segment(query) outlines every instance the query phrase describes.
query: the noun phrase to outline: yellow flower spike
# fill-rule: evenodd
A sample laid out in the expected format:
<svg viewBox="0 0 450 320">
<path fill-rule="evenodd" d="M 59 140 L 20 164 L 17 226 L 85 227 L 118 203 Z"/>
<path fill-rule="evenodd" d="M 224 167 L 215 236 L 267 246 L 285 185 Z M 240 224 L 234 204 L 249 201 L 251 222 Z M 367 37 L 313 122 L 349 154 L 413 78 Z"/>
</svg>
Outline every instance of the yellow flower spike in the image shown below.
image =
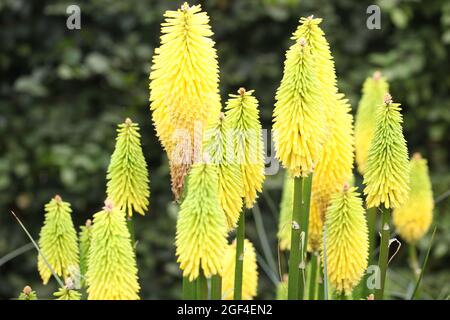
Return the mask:
<svg viewBox="0 0 450 320">
<path fill-rule="evenodd" d="M 322 225 L 331 194 L 339 191 L 342 185 L 351 177 L 353 165 L 354 141 L 351 108 L 343 94 L 338 93 L 334 62 L 324 31 L 319 27 L 323 19 L 310 17 L 300 19 L 300 25 L 294 34 L 293 39 L 297 40 L 304 38 L 311 48 L 311 52 L 317 64 L 317 77 L 321 87 L 321 94 L 325 112 L 327 132 L 322 151 L 314 170 L 314 176 L 312 188 L 311 209 L 311 218 L 312 226 L 309 237 L 315 238 L 309 241 L 313 251 L 319 248 L 319 241 L 322 236 Z"/>
<path fill-rule="evenodd" d="M 407 201 L 409 190 L 409 178 L 410 172 L 408 157 L 408 152 L 403 134 L 401 125 L 403 121 L 400 111 L 400 104 L 392 102 L 392 98 L 388 93 L 384 99 L 384 104 L 378 107 L 376 115 L 376 129 L 371 144 L 368 155 L 364 177 L 366 200 L 368 208 L 377 207 L 383 203 L 386 208 L 395 208 L 403 205 Z"/>
<path fill-rule="evenodd" d="M 176 250 L 177 260 L 180 264 L 180 268 L 183 272 L 183 277 L 188 277 L 190 282 L 198 277 L 201 270 L 206 277 L 218 274 L 222 275 L 222 262 L 225 252 L 227 244 L 227 223 L 225 214 L 220 205 L 217 191 L 219 187 L 217 164 L 197 163 L 192 166 L 188 176 L 186 197 L 181 204 L 176 231 Z"/>
<path fill-rule="evenodd" d="M 325 116 L 320 83 L 317 77 L 317 62 L 311 52 L 311 47 L 304 38 L 300 38 L 287 52 L 284 67 L 284 75 L 276 94 L 276 101 L 273 116 L 273 133 L 276 152 L 277 157 L 293 176 L 307 176 L 312 170 L 313 165 L 316 164 L 321 154 L 326 130 Z"/>
<path fill-rule="evenodd" d="M 141 145 L 141 136 L 139 132 L 139 125 L 131 121 L 128 117 L 123 124 L 119 124 L 117 131 L 118 135 L 116 141 L 115 149 L 111 157 L 107 175 L 107 197 L 112 200 L 114 204 L 127 213 L 130 218 L 135 211 L 143 216 L 148 209 L 150 192 L 149 189 L 149 180 L 147 166 Z"/>
<path fill-rule="evenodd" d="M 230 94 L 230 98 L 226 104 L 225 122 L 227 127 L 232 130 L 233 140 L 233 145 L 236 151 L 236 161 L 241 167 L 243 183 L 243 195 L 246 208 L 252 208 L 257 198 L 257 193 L 261 192 L 265 176 L 264 172 L 265 168 L 262 129 L 259 118 L 258 101 L 253 95 L 254 90 L 247 91 L 243 88 L 240 88 L 237 95 Z"/>
<path fill-rule="evenodd" d="M 326 252 L 328 279 L 335 289 L 340 293 L 350 294 L 353 289 L 358 283 L 364 274 L 368 263 L 368 230 L 362 201 L 359 193 L 356 192 L 356 188 L 348 186 L 347 183 L 342 191 L 334 194 L 331 199 L 329 208 L 328 208 L 325 221 L 327 230 L 326 245 Z"/>
<path fill-rule="evenodd" d="M 375 126 L 374 116 L 378 107 L 383 103 L 383 99 L 385 95 L 389 90 L 389 86 L 385 78 L 382 77 L 381 72 L 377 71 L 372 76 L 366 79 L 363 85 L 362 96 L 357 109 L 355 124 L 355 137 L 356 159 L 358 166 L 358 171 L 362 174 L 364 174 L 370 144 L 375 132 L 376 127 Z"/>
<path fill-rule="evenodd" d="M 87 291 L 89 300 L 139 300 L 138 293 L 140 289 L 138 282 L 136 259 L 134 250 L 131 244 L 130 234 L 127 227 L 125 214 L 119 207 L 115 207 L 112 201 L 108 199 L 105 203 L 103 210 L 95 214 L 92 229 L 92 236 L 88 259 L 88 270 L 86 275 L 88 287 Z"/>
<path fill-rule="evenodd" d="M 217 165 L 219 176 L 219 199 L 221 206 L 226 214 L 229 231 L 235 228 L 237 224 L 243 204 L 242 195 L 243 185 L 242 174 L 240 164 L 235 161 L 236 153 L 232 144 L 232 136 L 231 128 L 228 127 L 228 123 L 224 121 L 223 112 L 220 117 L 210 125 L 208 129 L 205 133 L 204 146 L 205 144 L 205 152 L 209 155 L 211 162 Z"/>
<path fill-rule="evenodd" d="M 242 300 L 251 300 L 257 295 L 258 279 L 258 275 L 256 253 L 254 246 L 249 240 L 245 239 L 244 242 L 243 271 L 242 294 Z M 234 283 L 236 251 L 236 241 L 233 241 L 233 243 L 227 246 L 227 250 L 224 257 L 223 262 L 222 292 L 222 299 L 229 300 L 233 299 L 234 289 Z"/>
<path fill-rule="evenodd" d="M 312 187 L 312 197 L 311 201 L 312 213 L 310 220 L 319 219 L 323 221 L 317 221 L 316 225 L 319 224 L 318 233 L 314 233 L 314 226 L 311 230 L 311 236 L 315 236 L 320 239 L 321 237 L 321 228 L 330 199 L 331 195 L 339 190 L 344 183 L 348 182 L 352 175 L 354 152 L 354 146 L 352 116 L 350 113 L 351 108 L 346 99 L 341 94 L 336 94 L 337 100 L 333 112 L 327 113 L 332 115 L 327 122 L 329 126 L 329 135 L 323 147 L 321 156 L 314 170 L 314 175 Z"/>
<path fill-rule="evenodd" d="M 42 253 L 57 275 L 66 278 L 73 274 L 78 273 L 79 267 L 79 252 L 76 233 L 71 216 L 72 211 L 69 203 L 63 201 L 59 195 L 56 195 L 49 203 L 45 205 L 45 221 L 40 233 L 39 246 Z M 38 260 L 38 269 L 44 284 L 47 284 L 52 274 L 46 263 L 39 253 Z"/>
<path fill-rule="evenodd" d="M 434 203 L 431 183 L 428 171 L 427 160 L 422 158 L 420 154 L 416 152 L 410 161 L 411 171 L 410 177 L 411 176 L 409 197 L 407 202 L 403 205 L 393 210 L 393 222 L 400 236 L 410 243 L 414 243 L 421 239 L 428 230 L 432 221 Z"/>
<path fill-rule="evenodd" d="M 334 107 L 333 104 L 334 97 L 333 96 L 337 91 L 337 83 L 334 64 L 334 60 L 331 53 L 330 48 L 323 31 L 319 26 L 322 21 L 320 18 L 313 18 L 313 15 L 306 18 L 302 17 L 300 20 L 300 25 L 294 33 L 291 39 L 298 41 L 303 38 L 310 45 L 312 54 L 317 62 L 317 76 L 322 88 L 323 101 L 325 105 L 325 109 L 330 110 Z"/>
<path fill-rule="evenodd" d="M 219 77 L 217 56 L 207 13 L 201 11 L 200 5 L 190 6 L 185 2 L 178 11 L 167 11 L 164 15 L 166 19 L 161 28 L 161 46 L 155 50 L 150 78 L 150 107 L 157 135 L 168 155 L 171 167 L 172 189 L 177 200 L 180 196 L 183 188 L 184 178 L 194 160 L 194 133 L 196 125 L 201 130 L 207 125 L 209 116 L 214 119 L 219 116 L 221 106 L 218 87 Z"/>
</svg>

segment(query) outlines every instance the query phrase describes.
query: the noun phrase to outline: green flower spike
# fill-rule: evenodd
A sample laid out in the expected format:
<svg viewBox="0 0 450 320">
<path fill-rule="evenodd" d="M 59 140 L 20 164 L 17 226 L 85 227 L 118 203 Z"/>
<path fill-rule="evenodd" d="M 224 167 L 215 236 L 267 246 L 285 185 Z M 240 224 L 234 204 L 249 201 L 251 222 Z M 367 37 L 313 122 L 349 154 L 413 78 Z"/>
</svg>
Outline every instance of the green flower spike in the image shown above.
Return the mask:
<svg viewBox="0 0 450 320">
<path fill-rule="evenodd" d="M 40 233 L 39 246 L 42 253 L 57 275 L 66 278 L 73 274 L 79 274 L 79 252 L 76 231 L 73 224 L 71 216 L 72 211 L 68 202 L 64 202 L 58 194 L 45 206 L 45 221 Z M 51 271 L 40 254 L 38 255 L 38 269 L 44 284 L 47 284 L 52 275 Z"/>
<path fill-rule="evenodd" d="M 254 90 L 247 91 L 243 88 L 239 88 L 238 95 L 231 94 L 229 99 L 226 104 L 225 122 L 227 127 L 233 131 L 233 145 L 236 151 L 236 157 L 235 161 L 240 164 L 242 173 L 243 185 L 243 195 L 246 208 L 252 208 L 257 198 L 257 193 L 262 191 L 262 187 L 265 177 L 264 171 L 265 169 L 263 144 L 262 127 L 259 119 L 258 102 L 253 95 Z"/>
<path fill-rule="evenodd" d="M 148 209 L 150 192 L 149 189 L 149 180 L 147 167 L 141 146 L 139 128 L 138 124 L 131 121 L 128 117 L 124 123 L 118 125 L 118 135 L 114 152 L 112 155 L 107 175 L 107 192 L 108 198 L 112 200 L 114 204 L 127 213 L 131 217 L 135 211 L 143 216 Z"/>
<path fill-rule="evenodd" d="M 188 176 L 187 187 L 187 196 L 182 202 L 177 223 L 176 238 L 176 254 L 184 277 L 188 277 L 190 282 L 198 277 L 201 270 L 206 277 L 218 274 L 222 275 L 222 263 L 227 247 L 227 225 L 225 213 L 220 205 L 217 191 L 219 187 L 218 176 L 218 170 L 215 164 L 199 163 L 193 165 Z"/>
<path fill-rule="evenodd" d="M 236 153 L 233 147 L 232 142 L 231 130 L 228 126 L 228 122 L 224 121 L 224 114 L 222 113 L 219 119 L 212 123 L 205 133 L 205 151 L 210 158 L 212 164 L 217 164 L 219 175 L 219 201 L 226 215 L 228 224 L 228 229 L 230 230 L 236 227 L 243 204 L 242 196 L 243 188 L 242 174 L 240 165 L 235 161 Z"/>
<path fill-rule="evenodd" d="M 137 268 L 135 254 L 131 244 L 130 235 L 126 223 L 125 213 L 117 207 L 114 207 L 112 201 L 108 199 L 105 203 L 103 210 L 95 214 L 92 229 L 92 235 L 88 261 L 88 270 L 86 275 L 88 287 L 87 291 L 89 300 L 139 300 L 138 294 L 140 287 L 138 283 Z"/>
<path fill-rule="evenodd" d="M 370 146 L 364 179 L 367 207 L 378 207 L 382 202 L 386 208 L 395 208 L 404 204 L 408 198 L 409 190 L 409 182 L 410 170 L 407 146 L 402 130 L 402 116 L 400 112 L 400 104 L 392 102 L 392 98 L 388 93 L 384 99 L 384 104 L 377 109 L 376 120 L 376 130 Z"/>
</svg>

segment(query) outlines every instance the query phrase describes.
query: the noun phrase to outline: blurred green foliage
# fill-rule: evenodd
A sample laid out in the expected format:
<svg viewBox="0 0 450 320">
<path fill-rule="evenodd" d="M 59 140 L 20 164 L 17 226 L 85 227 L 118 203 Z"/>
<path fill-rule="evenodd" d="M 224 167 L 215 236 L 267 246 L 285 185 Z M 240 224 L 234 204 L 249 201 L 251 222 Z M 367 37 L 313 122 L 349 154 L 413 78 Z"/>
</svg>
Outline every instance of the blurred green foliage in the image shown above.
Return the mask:
<svg viewBox="0 0 450 320">
<path fill-rule="evenodd" d="M 160 24 L 165 10 L 178 8 L 182 1 L 131 0 L 125 1 L 102 0 L 76 1 L 81 9 L 81 30 L 67 30 L 66 25 L 66 7 L 74 2 L 55 0 L 51 1 L 1 0 L 0 5 L 0 210 L 0 258 L 27 243 L 27 239 L 9 213 L 13 209 L 36 238 L 43 220 L 43 206 L 56 192 L 73 204 L 75 223 L 79 225 L 101 208 L 105 195 L 105 173 L 114 144 L 116 124 L 128 116 L 141 124 L 145 155 L 149 165 L 151 182 L 151 202 L 149 215 L 136 219 L 137 250 L 143 298 L 180 298 L 181 281 L 174 254 L 176 211 L 170 192 L 167 160 L 155 136 L 148 107 L 148 78 L 153 50 L 159 43 Z M 282 76 L 284 54 L 300 17 L 313 14 L 324 19 L 323 26 L 335 57 L 340 90 L 347 95 L 355 109 L 364 79 L 379 67 L 389 79 L 394 100 L 402 102 L 405 118 L 405 131 L 410 151 L 419 151 L 429 159 L 435 195 L 443 194 L 450 186 L 449 159 L 450 99 L 450 2 L 443 0 L 416 1 L 384 0 L 375 1 L 275 0 L 211 0 L 200 2 L 210 16 L 218 51 L 221 74 L 221 93 L 224 100 L 241 85 L 255 90 L 261 105 L 261 113 L 265 128 L 270 128 L 275 91 Z M 435 216 L 438 232 L 422 290 L 424 298 L 446 298 L 450 293 L 450 208 L 448 198 L 436 205 Z M 27 283 L 42 297 L 50 297 L 55 285 L 41 286 L 36 267 L 36 252 L 29 251 L 0 266 L 0 298 L 13 298 Z M 259 204 L 272 255 L 277 259 L 276 224 L 283 173 L 268 178 Z M 278 271 L 271 269 L 270 254 L 262 248 L 253 216 L 249 213 L 247 235 L 255 244 L 261 259 L 259 298 L 273 298 Z M 403 247 L 392 263 L 390 288 L 396 297 L 405 294 L 412 278 L 406 263 L 406 251 Z M 374 3 L 381 7 L 381 30 L 366 29 L 367 7 Z M 429 235 L 418 247 L 426 248 Z"/>
</svg>

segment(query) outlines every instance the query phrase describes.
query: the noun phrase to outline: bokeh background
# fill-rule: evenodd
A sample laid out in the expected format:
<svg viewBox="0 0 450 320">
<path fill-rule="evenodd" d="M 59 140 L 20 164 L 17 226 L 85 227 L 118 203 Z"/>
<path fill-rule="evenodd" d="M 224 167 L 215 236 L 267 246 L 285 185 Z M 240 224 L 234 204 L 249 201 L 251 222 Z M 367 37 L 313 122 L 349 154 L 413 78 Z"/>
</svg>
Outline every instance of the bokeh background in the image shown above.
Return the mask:
<svg viewBox="0 0 450 320">
<path fill-rule="evenodd" d="M 181 298 L 181 281 L 174 254 L 174 237 L 177 211 L 170 192 L 167 160 L 156 138 L 148 105 L 148 78 L 153 50 L 159 43 L 160 24 L 165 10 L 178 8 L 183 1 L 129 0 L 54 1 L 0 0 L 0 299 L 14 298 L 26 284 L 30 284 L 40 296 L 49 298 L 56 287 L 55 281 L 45 287 L 41 284 L 36 268 L 36 253 L 9 211 L 14 209 L 36 239 L 43 221 L 43 206 L 56 193 L 73 204 L 73 217 L 77 227 L 101 208 L 105 195 L 105 173 L 114 145 L 116 124 L 129 117 L 141 124 L 144 150 L 150 171 L 151 187 L 150 212 L 144 217 L 136 217 L 138 266 L 143 299 Z M 264 128 L 270 128 L 275 91 L 281 79 L 285 51 L 291 43 L 290 36 L 297 26 L 299 17 L 313 15 L 324 18 L 323 25 L 335 58 L 340 90 L 347 95 L 355 112 L 363 80 L 378 68 L 388 77 L 394 99 L 402 103 L 405 119 L 404 128 L 410 152 L 419 151 L 429 159 L 434 193 L 438 201 L 434 214 L 437 233 L 422 290 L 422 298 L 448 298 L 450 294 L 450 208 L 448 194 L 450 186 L 449 160 L 450 96 L 450 2 L 445 0 L 411 1 L 392 0 L 370 1 L 338 0 L 334 1 L 316 0 L 210 0 L 197 2 L 209 13 L 218 52 L 221 75 L 220 89 L 223 100 L 241 86 L 256 90 Z M 273 298 L 279 275 L 276 265 L 286 257 L 277 252 L 276 228 L 283 173 L 268 177 L 257 207 L 248 217 L 247 237 L 253 241 L 258 251 L 260 264 L 259 298 Z M 411 275 L 406 262 L 406 249 L 404 245 L 391 263 L 388 290 L 393 298 L 403 298 L 411 288 Z M 381 7 L 381 30 L 366 29 L 366 9 L 372 3 Z M 68 30 L 66 9 L 72 3 L 81 7 L 81 30 Z M 430 234 L 419 245 L 422 255 L 428 245 Z"/>
</svg>

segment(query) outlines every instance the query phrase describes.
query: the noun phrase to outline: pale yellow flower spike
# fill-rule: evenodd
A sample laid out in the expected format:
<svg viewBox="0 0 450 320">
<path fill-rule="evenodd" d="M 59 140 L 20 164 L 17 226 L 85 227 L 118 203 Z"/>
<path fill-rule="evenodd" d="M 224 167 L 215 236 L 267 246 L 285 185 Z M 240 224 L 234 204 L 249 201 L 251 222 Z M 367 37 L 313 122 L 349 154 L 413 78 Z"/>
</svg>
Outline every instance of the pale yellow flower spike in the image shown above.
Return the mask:
<svg viewBox="0 0 450 320">
<path fill-rule="evenodd" d="M 341 191 L 333 195 L 326 216 L 327 237 L 326 238 L 326 252 L 328 279 L 335 289 L 340 293 L 350 294 L 353 289 L 358 283 L 364 274 L 368 264 L 368 229 L 361 197 L 356 191 L 355 187 L 349 187 L 347 183 Z"/>
<path fill-rule="evenodd" d="M 276 152 L 276 156 L 294 177 L 309 175 L 321 154 L 326 131 L 326 125 L 321 85 L 317 77 L 317 61 L 311 53 L 311 47 L 305 38 L 301 38 L 287 50 L 284 68 L 284 74 L 276 94 L 276 101 L 273 113 L 273 134 Z"/>
<path fill-rule="evenodd" d="M 247 91 L 243 88 L 240 88 L 237 95 L 230 94 L 230 98 L 226 104 L 225 121 L 226 127 L 232 129 L 233 141 L 233 145 L 236 151 L 236 156 L 235 161 L 240 165 L 242 174 L 243 184 L 242 196 L 243 196 L 246 208 L 252 208 L 257 198 L 257 194 L 262 191 L 262 188 L 265 177 L 264 148 L 261 123 L 259 118 L 258 101 L 253 95 L 254 90 Z"/>
<path fill-rule="evenodd" d="M 320 85 L 325 114 L 327 131 L 321 154 L 315 167 L 312 190 L 309 236 L 309 249 L 317 252 L 320 248 L 320 243 L 322 236 L 322 225 L 331 194 L 339 191 L 342 185 L 349 180 L 352 174 L 354 151 L 354 141 L 351 108 L 343 94 L 338 93 L 334 62 L 329 45 L 320 26 L 322 19 L 310 17 L 300 19 L 301 24 L 294 34 L 293 39 L 305 38 L 311 48 L 311 52 L 317 64 L 317 77 Z"/>
<path fill-rule="evenodd" d="M 244 242 L 243 272 L 242 293 L 242 300 L 251 300 L 257 295 L 258 277 L 257 262 L 255 249 L 253 245 L 249 240 L 245 239 Z M 236 241 L 233 241 L 233 243 L 227 247 L 223 262 L 222 292 L 222 299 L 229 300 L 233 299 L 234 287 L 235 262 L 236 254 Z"/>
<path fill-rule="evenodd" d="M 422 158 L 420 154 L 416 153 L 413 157 L 410 162 L 411 169 L 410 174 L 410 189 L 408 201 L 402 206 L 393 210 L 393 222 L 400 236 L 410 243 L 414 243 L 421 239 L 428 230 L 432 221 L 434 204 L 430 178 L 428 172 L 427 160 Z"/>
<path fill-rule="evenodd" d="M 168 155 L 171 167 L 172 189 L 177 200 L 183 188 L 184 178 L 194 160 L 195 134 L 194 132 L 204 130 L 209 117 L 215 118 L 219 116 L 221 106 L 218 87 L 219 75 L 217 57 L 208 16 L 206 12 L 201 12 L 201 5 L 191 6 L 185 3 L 176 11 L 167 11 L 164 15 L 166 19 L 162 26 L 161 46 L 155 50 L 150 78 L 150 107 L 157 135 Z"/>
</svg>

